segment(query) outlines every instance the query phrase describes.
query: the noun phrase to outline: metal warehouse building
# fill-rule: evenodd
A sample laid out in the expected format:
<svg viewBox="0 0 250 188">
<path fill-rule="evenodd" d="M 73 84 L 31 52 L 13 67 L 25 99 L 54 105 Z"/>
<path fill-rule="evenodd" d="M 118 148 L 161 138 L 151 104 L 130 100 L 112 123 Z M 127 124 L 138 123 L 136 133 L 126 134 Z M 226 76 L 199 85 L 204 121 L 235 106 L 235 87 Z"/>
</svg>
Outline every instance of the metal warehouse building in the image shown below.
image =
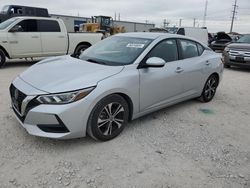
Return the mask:
<svg viewBox="0 0 250 188">
<path fill-rule="evenodd" d="M 146 32 L 150 29 L 155 27 L 155 24 L 143 23 L 134 22 L 126 21 L 116 21 L 118 20 L 114 21 L 114 25 L 119 26 L 124 26 L 127 33 L 128 32 Z M 91 18 L 85 17 L 70 16 L 64 15 L 51 14 L 51 17 L 58 18 L 62 19 L 64 22 L 67 28 L 68 32 L 74 32 L 74 26 L 86 23 L 89 21 L 91 21 Z"/>
</svg>

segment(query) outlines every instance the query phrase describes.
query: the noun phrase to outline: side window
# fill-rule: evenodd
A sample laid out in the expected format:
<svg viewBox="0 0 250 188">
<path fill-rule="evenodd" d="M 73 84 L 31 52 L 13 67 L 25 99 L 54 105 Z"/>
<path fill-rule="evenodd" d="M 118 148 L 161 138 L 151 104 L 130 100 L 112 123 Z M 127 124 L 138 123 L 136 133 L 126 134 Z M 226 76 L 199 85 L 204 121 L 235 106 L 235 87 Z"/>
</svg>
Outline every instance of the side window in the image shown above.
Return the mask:
<svg viewBox="0 0 250 188">
<path fill-rule="evenodd" d="M 10 9 L 10 13 L 13 14 L 18 14 L 22 15 L 23 13 L 22 7 L 18 7 L 14 6 Z"/>
<path fill-rule="evenodd" d="M 42 32 L 58 32 L 62 31 L 60 29 L 59 23 L 57 21 L 51 20 L 39 20 L 39 31 Z"/>
<path fill-rule="evenodd" d="M 204 47 L 198 43 L 197 44 L 199 55 L 203 55 L 202 54 L 204 51 Z"/>
<path fill-rule="evenodd" d="M 167 39 L 169 40 L 165 40 L 156 45 L 153 49 L 148 55 L 148 58 L 153 57 L 158 57 L 163 59 L 167 62 L 175 61 L 178 60 L 178 55 L 177 44 L 175 39 Z"/>
<path fill-rule="evenodd" d="M 182 53 L 182 57 L 183 59 L 195 57 L 199 56 L 199 55 L 196 43 L 188 40 L 180 40 L 181 49 Z"/>
<path fill-rule="evenodd" d="M 33 19 L 29 20 L 24 20 L 18 23 L 17 25 L 20 25 L 22 28 L 22 32 L 36 32 L 38 31 L 37 26 L 37 20 L 32 20 Z"/>
</svg>

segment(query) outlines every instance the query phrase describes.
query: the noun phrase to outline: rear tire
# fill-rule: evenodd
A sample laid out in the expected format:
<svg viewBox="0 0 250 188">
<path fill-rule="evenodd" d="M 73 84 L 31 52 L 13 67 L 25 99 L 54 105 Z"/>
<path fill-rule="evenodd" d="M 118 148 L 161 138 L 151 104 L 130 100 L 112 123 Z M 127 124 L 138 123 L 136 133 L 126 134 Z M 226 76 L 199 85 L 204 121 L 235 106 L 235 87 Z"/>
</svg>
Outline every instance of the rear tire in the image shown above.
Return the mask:
<svg viewBox="0 0 250 188">
<path fill-rule="evenodd" d="M 82 44 L 81 44 L 77 46 L 73 55 L 74 57 L 79 58 L 79 57 L 83 51 L 87 50 L 86 49 L 90 47 L 90 45 Z"/>
<path fill-rule="evenodd" d="M 0 50 L 0 67 L 1 69 L 4 65 L 6 61 L 6 57 L 5 54 L 1 48 Z"/>
<path fill-rule="evenodd" d="M 127 103 L 125 99 L 119 95 L 115 94 L 108 96 L 104 98 L 96 104 L 89 117 L 87 128 L 87 132 L 90 136 L 96 140 L 105 141 L 111 140 L 117 136 L 122 132 L 128 121 L 129 113 L 129 108 Z"/>
<path fill-rule="evenodd" d="M 214 74 L 212 74 L 207 80 L 203 89 L 202 95 L 198 98 L 201 102 L 210 102 L 213 98 L 216 92 L 216 90 L 218 86 L 219 82 L 218 77 Z"/>
</svg>

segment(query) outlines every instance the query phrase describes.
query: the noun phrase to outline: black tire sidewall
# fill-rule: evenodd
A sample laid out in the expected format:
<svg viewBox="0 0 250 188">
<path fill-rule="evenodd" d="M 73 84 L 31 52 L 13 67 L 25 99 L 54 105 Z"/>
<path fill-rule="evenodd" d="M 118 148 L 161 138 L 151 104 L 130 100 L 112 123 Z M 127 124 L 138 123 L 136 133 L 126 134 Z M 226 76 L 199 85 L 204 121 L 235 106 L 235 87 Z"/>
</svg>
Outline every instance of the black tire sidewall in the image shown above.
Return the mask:
<svg viewBox="0 0 250 188">
<path fill-rule="evenodd" d="M 210 102 L 214 97 L 216 93 L 217 88 L 219 80 L 218 79 L 216 76 L 217 75 L 213 75 L 209 76 L 209 77 L 206 82 L 203 89 L 202 96 L 201 97 L 203 102 Z M 205 90 L 208 82 L 211 78 L 215 78 L 216 82 L 216 87 L 214 95 L 210 98 L 208 99 L 205 95 Z"/>
<path fill-rule="evenodd" d="M 78 45 L 75 51 L 74 56 L 79 57 L 81 55 L 80 52 L 83 48 L 85 50 L 91 46 L 87 45 L 81 44 L 83 45 Z"/>
<path fill-rule="evenodd" d="M 88 134 L 92 137 L 97 140 L 103 141 L 107 141 L 112 139 L 119 135 L 122 132 L 128 121 L 129 113 L 129 108 L 127 103 L 125 99 L 119 95 L 114 94 L 106 97 L 97 103 L 97 104 L 92 111 L 88 121 L 88 126 L 87 131 L 88 129 Z M 121 127 L 112 133 L 112 135 L 110 135 L 106 136 L 102 134 L 97 125 L 97 120 L 99 116 L 99 115 L 104 107 L 112 102 L 116 102 L 121 104 L 123 106 L 124 110 L 124 121 Z"/>
<path fill-rule="evenodd" d="M 2 52 L 4 51 L 0 49 L 0 54 L 1 58 L 0 63 L 0 67 L 1 69 L 4 65 L 6 61 L 6 57 L 4 52 Z"/>
</svg>

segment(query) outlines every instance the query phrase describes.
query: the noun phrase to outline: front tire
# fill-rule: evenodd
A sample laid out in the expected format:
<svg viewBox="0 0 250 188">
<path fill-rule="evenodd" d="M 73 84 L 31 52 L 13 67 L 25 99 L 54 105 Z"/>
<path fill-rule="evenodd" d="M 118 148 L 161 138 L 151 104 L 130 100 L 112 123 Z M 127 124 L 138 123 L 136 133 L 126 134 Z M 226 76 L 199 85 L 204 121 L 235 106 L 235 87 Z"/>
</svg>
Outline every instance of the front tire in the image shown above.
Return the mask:
<svg viewBox="0 0 250 188">
<path fill-rule="evenodd" d="M 2 52 L 4 51 L 0 49 L 0 67 L 1 69 L 4 65 L 6 61 L 6 57 L 4 52 Z"/>
<path fill-rule="evenodd" d="M 199 98 L 200 101 L 203 102 L 210 102 L 213 98 L 216 92 L 217 86 L 218 88 L 219 81 L 218 77 L 214 74 L 210 76 L 207 80 L 203 89 L 202 95 Z"/>
<path fill-rule="evenodd" d="M 127 103 L 125 99 L 119 95 L 115 94 L 106 97 L 97 103 L 97 104 L 92 111 L 89 118 L 88 123 L 87 131 L 89 135 L 93 138 L 97 140 L 103 141 L 107 141 L 112 139 L 119 135 L 123 130 L 128 121 L 129 113 L 129 108 Z"/>
</svg>

